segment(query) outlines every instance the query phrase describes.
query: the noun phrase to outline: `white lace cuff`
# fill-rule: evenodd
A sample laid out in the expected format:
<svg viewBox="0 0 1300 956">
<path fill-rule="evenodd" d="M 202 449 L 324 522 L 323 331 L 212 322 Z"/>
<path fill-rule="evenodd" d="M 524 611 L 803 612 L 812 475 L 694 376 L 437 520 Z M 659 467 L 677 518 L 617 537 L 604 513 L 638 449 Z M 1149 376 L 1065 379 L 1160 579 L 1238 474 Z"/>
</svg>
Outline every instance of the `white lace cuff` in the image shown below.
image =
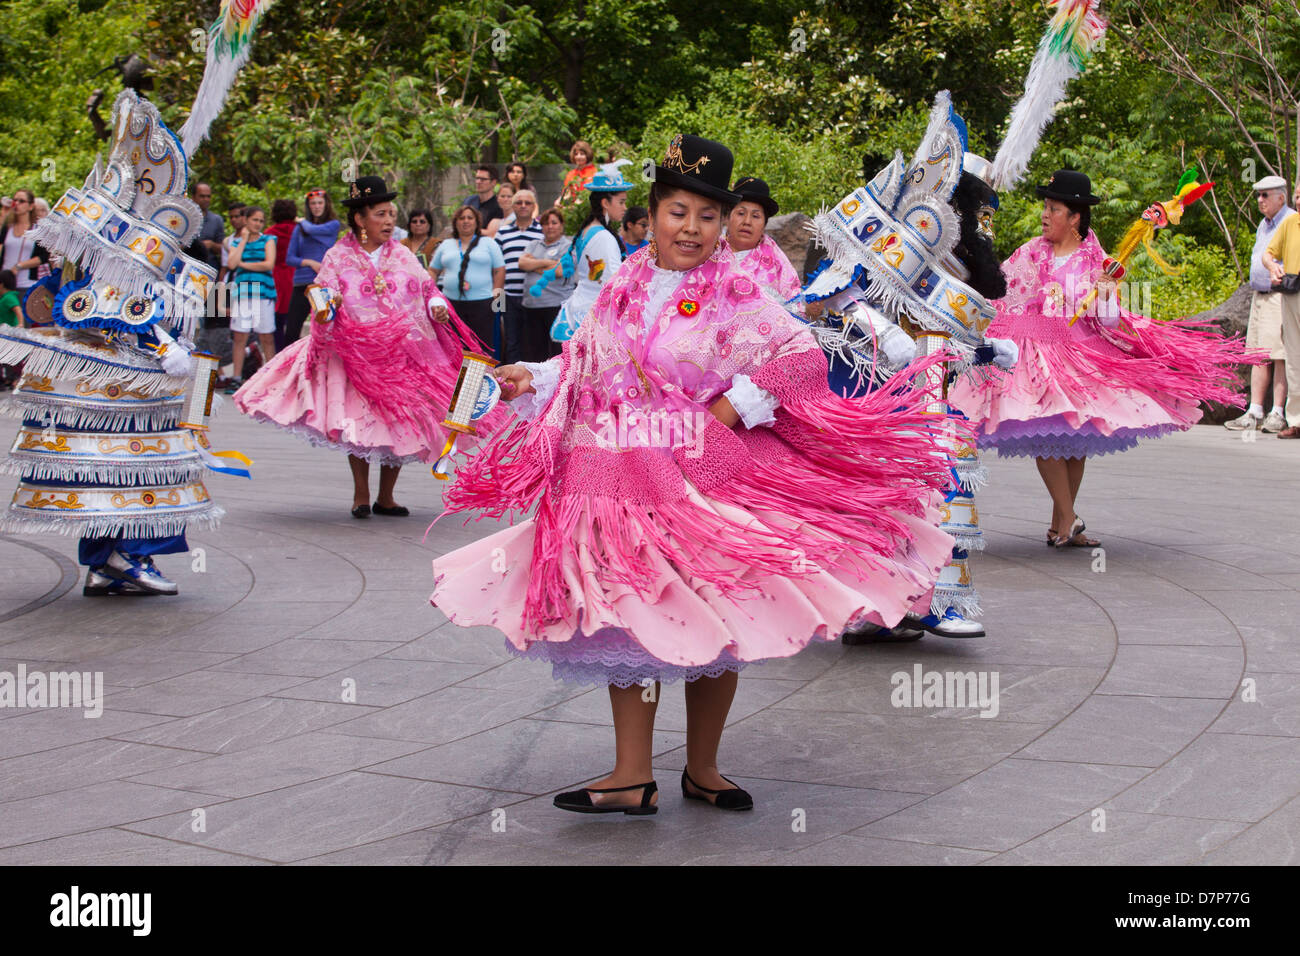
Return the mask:
<svg viewBox="0 0 1300 956">
<path fill-rule="evenodd" d="M 431 318 L 436 308 L 440 307 L 445 309 L 449 307 L 447 301 L 440 293 L 432 293 L 427 301 L 427 306 L 428 312 Z"/>
<path fill-rule="evenodd" d="M 774 411 L 780 407 L 780 402 L 775 396 L 754 384 L 748 375 L 738 374 L 733 379 L 732 387 L 724 393 L 746 428 L 753 428 L 763 425 L 770 425 L 775 423 Z"/>
<path fill-rule="evenodd" d="M 562 366 L 562 357 L 558 356 L 543 363 L 518 362 L 533 375 L 532 386 L 535 392 L 522 395 L 510 402 L 510 408 L 519 417 L 526 420 L 534 418 L 544 409 L 558 388 L 560 371 Z"/>
</svg>

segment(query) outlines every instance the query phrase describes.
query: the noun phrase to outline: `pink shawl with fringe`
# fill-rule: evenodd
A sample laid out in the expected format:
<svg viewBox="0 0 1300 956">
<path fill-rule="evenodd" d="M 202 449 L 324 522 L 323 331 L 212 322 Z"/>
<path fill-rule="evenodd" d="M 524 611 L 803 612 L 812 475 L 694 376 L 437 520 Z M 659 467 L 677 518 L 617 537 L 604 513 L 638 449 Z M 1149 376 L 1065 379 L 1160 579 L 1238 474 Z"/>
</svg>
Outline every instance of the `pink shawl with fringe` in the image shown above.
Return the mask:
<svg viewBox="0 0 1300 956">
<path fill-rule="evenodd" d="M 1212 401 L 1230 405 L 1238 403 L 1237 367 L 1255 359 L 1244 350 L 1242 338 L 1225 336 L 1212 322 L 1196 322 L 1185 319 L 1158 321 L 1120 307 L 1118 326 L 1107 329 L 1100 317 L 1112 318 L 1095 299 L 1087 313 L 1072 325 L 1068 323 L 1102 274 L 1106 253 L 1091 229 L 1078 249 L 1059 267 L 1055 265 L 1051 242 L 1040 236 L 1019 247 L 1003 265 L 1008 294 L 997 303 L 997 317 L 987 334 L 1048 347 L 1045 354 L 1050 359 L 1053 346 L 1067 346 L 1071 367 L 1060 372 L 1077 376 L 1081 371 L 1099 383 L 1137 389 L 1168 408 L 1176 409 L 1180 402 Z M 989 381 L 984 387 L 996 387 L 996 381 Z"/>
<path fill-rule="evenodd" d="M 446 413 L 464 348 L 483 353 L 485 348 L 448 305 L 449 319 L 444 325 L 432 322 L 426 302 L 433 293 L 441 294 L 432 278 L 410 251 L 394 239 L 383 244 L 377 268 L 355 237 L 349 234 L 325 253 L 315 284 L 340 292 L 343 301 L 332 324 L 312 324 L 310 372 L 329 352 L 338 356 L 353 387 L 364 397 L 373 411 L 388 424 L 407 424 L 427 430 L 431 419 L 435 426 Z M 505 416 L 496 414 L 494 424 L 500 425 Z"/>
<path fill-rule="evenodd" d="M 546 408 L 533 421 L 516 420 L 463 467 L 445 498 L 447 512 L 478 510 L 495 517 L 537 506 L 535 542 L 524 621 L 534 632 L 567 616 L 571 592 L 562 574 L 564 552 L 598 542 L 589 555 L 606 589 L 629 588 L 644 597 L 656 595 L 655 564 L 644 557 L 652 548 L 688 575 L 728 591 L 760 588 L 763 574 L 790 576 L 821 563 L 877 568 L 910 539 L 899 512 L 918 516 L 949 479 L 945 455 L 936 440 L 951 419 L 925 414 L 926 395 L 911 391 L 902 377 L 865 399 L 843 399 L 829 392 L 824 354 L 805 326 L 766 296 L 752 278 L 736 269 L 730 250 L 722 242 L 710 259 L 682 276 L 656 316 L 645 313 L 656 271 L 647 248 L 634 253 L 602 291 L 590 314 L 563 352 L 559 386 Z M 741 373 L 781 401 L 773 427 L 729 429 L 707 410 Z M 708 500 L 789 516 L 788 529 L 780 535 L 727 519 Z M 584 537 L 573 533 L 581 523 L 592 531 Z"/>
<path fill-rule="evenodd" d="M 771 293 L 778 301 L 785 302 L 800 291 L 801 285 L 798 274 L 783 251 L 770 235 L 765 234 L 758 245 L 742 259 L 737 259 L 737 268 L 748 275 Z"/>
</svg>

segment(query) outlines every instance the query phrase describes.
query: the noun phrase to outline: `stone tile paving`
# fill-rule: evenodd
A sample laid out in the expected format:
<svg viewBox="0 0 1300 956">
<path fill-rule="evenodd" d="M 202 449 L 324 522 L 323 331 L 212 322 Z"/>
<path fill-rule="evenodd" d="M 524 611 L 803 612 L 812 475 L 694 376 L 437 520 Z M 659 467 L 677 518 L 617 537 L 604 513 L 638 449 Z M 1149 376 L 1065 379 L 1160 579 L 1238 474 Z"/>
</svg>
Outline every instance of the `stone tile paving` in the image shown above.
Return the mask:
<svg viewBox="0 0 1300 956">
<path fill-rule="evenodd" d="M 227 405 L 214 423 L 219 442 L 257 460 L 253 483 L 213 476 L 208 486 L 230 513 L 221 531 L 191 534 L 192 554 L 160 559 L 183 590 L 178 598 L 93 600 L 81 597 L 75 538 L 0 536 L 0 671 L 102 671 L 103 716 L 87 719 L 80 710 L 0 709 L 0 864 L 469 864 L 490 863 L 1036 864 L 1297 863 L 1300 813 L 1300 526 L 1285 503 L 1294 493 L 1300 445 L 1264 437 L 1249 443 L 1210 425 L 1089 464 L 1080 509 L 1105 552 L 1045 549 L 1047 501 L 1031 462 L 990 459 L 991 485 L 978 496 L 989 549 L 973 563 L 990 637 L 851 647 L 829 644 L 745 672 L 722 749 L 723 769 L 756 795 L 755 812 L 731 815 L 680 799 L 677 780 L 685 755 L 681 687 L 666 688 L 654 743 L 662 810 L 655 818 L 581 817 L 552 809 L 550 796 L 604 774 L 613 756 L 606 692 L 554 683 L 546 667 L 509 658 L 496 631 L 457 629 L 428 604 L 431 558 L 497 527 L 449 518 L 434 525 L 442 489 L 421 466 L 407 469 L 398 489 L 413 518 L 352 520 L 345 460 L 240 417 Z M 981 716 L 979 707 L 895 708 L 892 676 L 922 672 L 985 672 L 1000 678 L 998 713 Z"/>
</svg>

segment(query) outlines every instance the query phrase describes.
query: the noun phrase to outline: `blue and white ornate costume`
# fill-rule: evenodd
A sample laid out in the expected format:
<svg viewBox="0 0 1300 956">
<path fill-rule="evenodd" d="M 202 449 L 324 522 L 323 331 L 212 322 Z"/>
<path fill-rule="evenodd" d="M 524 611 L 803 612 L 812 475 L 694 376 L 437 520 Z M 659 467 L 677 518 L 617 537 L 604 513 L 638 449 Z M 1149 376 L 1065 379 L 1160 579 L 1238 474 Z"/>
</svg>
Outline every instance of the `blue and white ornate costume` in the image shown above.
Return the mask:
<svg viewBox="0 0 1300 956">
<path fill-rule="evenodd" d="M 9 531 L 80 534 L 80 560 L 89 567 L 85 594 L 177 592 L 153 565 L 152 555 L 188 551 L 184 533 L 188 526 L 213 527 L 222 515 L 203 482 L 205 468 L 243 474 L 209 452 L 202 421 L 180 425 L 193 366 L 188 341 L 217 282 L 213 268 L 184 254 L 202 223 L 198 207 L 186 197 L 187 161 L 179 140 L 162 122 L 154 106 L 126 90 L 114 103 L 112 147 L 105 162 L 98 161 L 81 189 L 69 188 L 35 230 L 35 239 L 67 262 L 59 290 L 27 303 L 29 318 L 50 324 L 0 330 L 0 363 L 24 363 L 22 376 L 7 406 L 24 420 L 2 469 L 21 479 L 0 528 Z"/>
</svg>

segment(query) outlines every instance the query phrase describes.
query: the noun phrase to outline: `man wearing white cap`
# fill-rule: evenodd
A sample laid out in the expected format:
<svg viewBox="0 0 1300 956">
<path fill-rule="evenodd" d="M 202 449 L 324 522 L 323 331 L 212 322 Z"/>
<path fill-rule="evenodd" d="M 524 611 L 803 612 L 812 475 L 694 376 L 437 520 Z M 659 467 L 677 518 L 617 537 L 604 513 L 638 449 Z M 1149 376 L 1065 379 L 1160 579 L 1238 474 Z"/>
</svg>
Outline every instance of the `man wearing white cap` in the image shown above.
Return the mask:
<svg viewBox="0 0 1300 956">
<path fill-rule="evenodd" d="M 1247 335 L 1247 347 L 1267 351 L 1271 362 L 1251 368 L 1250 405 L 1245 414 L 1225 424 L 1227 429 L 1238 430 L 1261 428 L 1264 432 L 1279 432 L 1287 426 L 1284 414 L 1287 392 L 1286 355 L 1282 334 L 1284 294 L 1272 290 L 1273 277 L 1263 258 L 1278 227 L 1294 211 L 1286 204 L 1286 182 L 1281 176 L 1267 176 L 1253 186 L 1262 218 L 1257 228 L 1257 235 L 1250 259 L 1250 282 L 1253 292 Z M 1265 417 L 1263 405 L 1268 390 L 1270 369 L 1272 374 L 1273 407 Z M 1300 342 L 1291 346 L 1300 361 Z"/>
</svg>

